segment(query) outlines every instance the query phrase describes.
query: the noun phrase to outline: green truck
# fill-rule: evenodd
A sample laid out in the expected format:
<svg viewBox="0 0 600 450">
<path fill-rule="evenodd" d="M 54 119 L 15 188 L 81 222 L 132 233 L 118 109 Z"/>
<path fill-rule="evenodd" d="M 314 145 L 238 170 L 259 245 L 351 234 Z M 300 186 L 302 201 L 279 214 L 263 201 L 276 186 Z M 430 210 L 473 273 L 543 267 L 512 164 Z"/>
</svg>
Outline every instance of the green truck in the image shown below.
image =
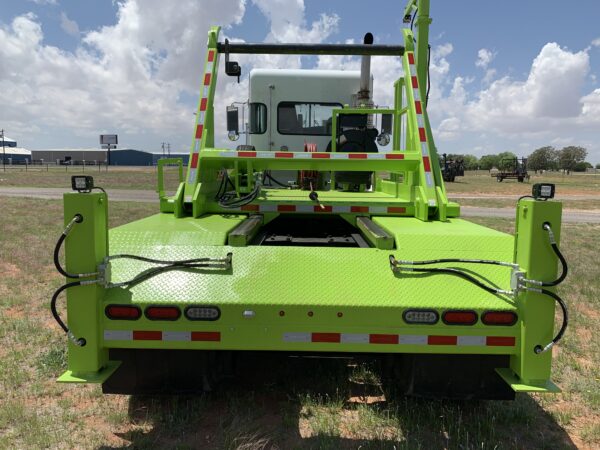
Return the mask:
<svg viewBox="0 0 600 450">
<path fill-rule="evenodd" d="M 403 29 L 404 45 L 378 45 L 368 33 L 362 44 L 261 44 L 219 42 L 219 27 L 210 29 L 189 162 L 185 171 L 181 160 L 163 159 L 157 168 L 160 206 L 158 214 L 108 230 L 107 193 L 96 189 L 90 177 L 73 177 L 74 192 L 64 195 L 65 230 L 57 244 L 54 263 L 68 281 L 52 297 L 52 313 L 68 337 L 68 368 L 59 382 L 101 383 L 106 393 L 184 392 L 211 389 L 239 358 L 268 353 L 279 357 L 340 355 L 378 360 L 387 368 L 386 383 L 406 394 L 462 398 L 512 398 L 517 391 L 554 392 L 558 388 L 550 381 L 552 348 L 566 330 L 566 305 L 554 291 L 566 274 L 566 263 L 559 250 L 561 203 L 552 201 L 553 185 L 536 185 L 534 194 L 517 202 L 515 236 L 461 220 L 459 204 L 448 201 L 427 112 L 429 1 L 410 0 L 404 18 L 415 22 L 418 32 Z M 239 54 L 360 55 L 361 73 L 295 71 L 292 85 L 282 88 L 291 76 L 287 70 L 252 73 L 245 143 L 232 150 L 215 146 L 215 121 L 214 101 L 220 57 L 225 56 L 225 74 L 239 78 L 241 66 L 229 57 Z M 394 85 L 394 105 L 382 108 L 373 103 L 369 58 L 375 54 L 400 59 L 403 69 Z M 174 195 L 167 194 L 163 178 L 166 165 L 179 166 L 179 185 Z M 240 138 L 238 108 L 227 107 L 227 130 L 231 140 Z M 65 290 L 68 322 L 61 317 L 57 303 Z M 323 83 L 339 84 L 339 90 L 323 88 L 321 97 L 313 92 Z M 556 304 L 563 312 L 558 333 L 554 329 Z M 64 243 L 65 267 L 58 259 Z M 562 274 L 557 278 L 558 258 L 562 263 Z"/>
</svg>

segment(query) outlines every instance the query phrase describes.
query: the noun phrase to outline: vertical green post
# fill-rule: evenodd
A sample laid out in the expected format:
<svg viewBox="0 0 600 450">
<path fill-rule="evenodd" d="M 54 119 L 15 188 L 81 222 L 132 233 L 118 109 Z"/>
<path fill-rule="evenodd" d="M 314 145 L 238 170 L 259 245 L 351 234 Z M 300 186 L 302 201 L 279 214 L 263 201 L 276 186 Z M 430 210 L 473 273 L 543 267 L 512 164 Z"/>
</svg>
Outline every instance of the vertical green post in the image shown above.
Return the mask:
<svg viewBox="0 0 600 450">
<path fill-rule="evenodd" d="M 432 21 L 432 20 L 429 16 L 430 7 L 429 0 L 418 0 L 418 8 L 416 21 L 417 33 L 416 53 L 415 58 L 416 60 L 417 74 L 422 102 L 425 103 L 427 86 L 428 70 L 429 44 L 429 27 Z"/>
<path fill-rule="evenodd" d="M 560 241 L 562 202 L 549 201 L 521 200 L 517 207 L 514 259 L 526 273 L 526 278 L 543 281 L 553 281 L 557 274 L 557 258 L 550 244 L 547 233 L 542 227 L 547 221 L 551 226 L 557 241 Z M 544 346 L 550 342 L 554 334 L 554 318 L 555 302 L 548 296 L 533 292 L 524 292 L 518 296 L 518 309 L 521 321 L 521 338 L 519 354 L 511 357 L 511 369 L 521 380 L 530 385 L 547 386 L 550 382 L 552 351 L 536 354 L 533 349 L 538 345 Z"/>
<path fill-rule="evenodd" d="M 401 150 L 401 135 L 402 131 L 401 124 L 402 116 L 401 112 L 402 108 L 404 83 L 404 78 L 400 77 L 394 84 L 395 93 L 394 108 L 395 109 L 393 127 L 393 150 L 397 151 Z"/>
<path fill-rule="evenodd" d="M 78 346 L 69 341 L 68 354 L 68 370 L 60 377 L 59 381 L 103 382 L 116 368 L 115 364 L 109 364 L 107 349 L 103 348 L 101 326 L 103 313 L 102 308 L 103 287 L 98 284 L 74 287 L 67 290 L 67 311 L 68 327 L 77 338 L 84 338 L 87 343 L 83 346 Z M 65 193 L 64 198 L 64 220 L 66 225 L 77 213 L 83 217 L 83 221 L 75 225 L 67 237 L 65 243 L 66 270 L 71 273 L 83 273 L 96 272 L 99 265 L 108 254 L 108 231 L 107 196 L 103 193 Z"/>
</svg>

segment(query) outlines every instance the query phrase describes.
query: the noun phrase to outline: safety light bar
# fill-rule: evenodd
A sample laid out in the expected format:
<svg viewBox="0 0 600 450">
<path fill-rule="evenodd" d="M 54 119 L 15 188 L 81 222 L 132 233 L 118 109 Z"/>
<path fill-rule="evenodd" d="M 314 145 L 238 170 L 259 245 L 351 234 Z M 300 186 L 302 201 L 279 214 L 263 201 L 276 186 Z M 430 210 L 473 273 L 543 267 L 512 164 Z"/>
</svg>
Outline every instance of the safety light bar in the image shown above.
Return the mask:
<svg viewBox="0 0 600 450">
<path fill-rule="evenodd" d="M 141 317 L 142 313 L 140 308 L 136 306 L 126 305 L 108 305 L 105 309 L 105 313 L 108 318 L 112 320 L 137 320 Z"/>
<path fill-rule="evenodd" d="M 94 187 L 94 182 L 92 176 L 82 175 L 78 175 L 76 176 L 72 176 L 71 179 L 72 189 L 81 193 L 86 193 L 90 192 Z"/>
<path fill-rule="evenodd" d="M 200 306 L 189 306 L 184 313 L 186 317 L 190 320 L 213 321 L 219 319 L 220 315 L 220 311 L 218 307 Z"/>
<path fill-rule="evenodd" d="M 438 313 L 433 310 L 408 310 L 403 313 L 403 318 L 406 323 L 411 324 L 422 324 L 431 325 L 437 323 L 439 319 Z"/>
<path fill-rule="evenodd" d="M 485 325 L 489 325 L 510 326 L 516 323 L 518 318 L 516 313 L 509 311 L 488 311 L 483 314 L 481 320 Z"/>
<path fill-rule="evenodd" d="M 477 314 L 473 311 L 465 310 L 453 310 L 451 311 L 445 311 L 442 316 L 443 322 L 448 325 L 472 325 L 476 323 L 478 318 Z"/>
<path fill-rule="evenodd" d="M 172 306 L 150 306 L 145 309 L 145 315 L 148 319 L 153 320 L 176 320 L 180 317 L 181 313 L 178 307 Z"/>
</svg>

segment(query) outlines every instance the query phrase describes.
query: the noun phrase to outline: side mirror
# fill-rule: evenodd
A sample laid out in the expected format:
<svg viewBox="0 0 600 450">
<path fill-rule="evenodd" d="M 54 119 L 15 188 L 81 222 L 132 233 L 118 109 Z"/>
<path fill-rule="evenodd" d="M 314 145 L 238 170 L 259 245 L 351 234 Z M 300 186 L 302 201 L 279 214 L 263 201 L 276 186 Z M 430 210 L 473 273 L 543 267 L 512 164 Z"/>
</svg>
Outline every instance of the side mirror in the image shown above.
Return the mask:
<svg viewBox="0 0 600 450">
<path fill-rule="evenodd" d="M 227 106 L 226 112 L 227 114 L 227 123 L 228 137 L 231 141 L 235 141 L 239 139 L 239 130 L 238 126 L 239 122 L 238 113 L 238 108 L 232 105 L 233 106 Z"/>
<path fill-rule="evenodd" d="M 392 122 L 393 118 L 392 114 L 381 114 L 381 129 L 380 133 L 377 137 L 377 143 L 381 146 L 385 146 L 389 144 L 390 140 L 390 135 L 392 132 Z"/>
<path fill-rule="evenodd" d="M 382 114 L 381 131 L 381 133 L 386 133 L 391 134 L 392 132 L 392 125 L 393 115 L 391 114 Z"/>
</svg>

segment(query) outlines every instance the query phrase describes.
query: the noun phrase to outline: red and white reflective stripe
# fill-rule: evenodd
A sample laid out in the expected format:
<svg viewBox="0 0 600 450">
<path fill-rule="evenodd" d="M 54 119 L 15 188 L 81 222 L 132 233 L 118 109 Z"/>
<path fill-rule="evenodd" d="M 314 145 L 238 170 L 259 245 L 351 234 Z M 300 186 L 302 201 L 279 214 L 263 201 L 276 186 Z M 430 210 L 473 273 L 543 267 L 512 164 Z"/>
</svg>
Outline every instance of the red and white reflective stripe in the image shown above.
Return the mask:
<svg viewBox="0 0 600 450">
<path fill-rule="evenodd" d="M 221 336 L 220 332 L 208 331 L 157 331 L 135 330 L 104 330 L 104 341 L 149 341 L 147 340 L 157 341 L 188 342 L 201 341 L 206 341 L 217 342 L 221 340 Z"/>
<path fill-rule="evenodd" d="M 424 166 L 426 181 L 428 187 L 433 187 L 433 181 L 429 156 L 428 145 L 424 121 L 423 111 L 419 88 L 414 56 L 413 52 L 407 52 L 411 77 L 413 96 L 415 104 L 415 108 L 421 148 Z"/>
<path fill-rule="evenodd" d="M 190 168 L 188 180 L 189 183 L 193 183 L 196 181 L 196 177 L 198 166 L 198 159 L 201 144 L 201 140 L 204 133 L 205 118 L 208 105 L 209 88 L 210 86 L 214 63 L 215 65 L 216 51 L 214 50 L 208 50 L 207 59 L 203 79 L 202 94 L 197 113 L 197 121 L 196 125 L 194 150 L 191 156 Z"/>
<path fill-rule="evenodd" d="M 394 153 L 341 153 L 307 152 L 284 152 L 262 151 L 225 151 L 218 154 L 222 157 L 235 158 L 264 158 L 287 159 L 346 159 L 369 160 L 400 160 L 404 159 L 404 154 L 396 152 Z"/>
<path fill-rule="evenodd" d="M 238 210 L 248 212 L 278 212 L 315 213 L 361 213 L 384 214 L 402 214 L 406 213 L 406 208 L 397 206 L 375 206 L 353 205 L 324 205 L 322 209 L 319 205 L 309 204 L 284 204 L 273 202 L 269 203 L 248 204 L 243 206 Z"/>
<path fill-rule="evenodd" d="M 313 333 L 299 332 L 283 333 L 283 341 L 295 343 L 331 343 L 354 344 L 389 344 L 412 345 L 422 345 L 437 346 L 441 345 L 462 346 L 507 346 L 514 347 L 516 341 L 515 337 L 505 336 L 467 336 L 445 335 L 414 335 L 392 334 L 362 334 L 317 332 Z"/>
</svg>

